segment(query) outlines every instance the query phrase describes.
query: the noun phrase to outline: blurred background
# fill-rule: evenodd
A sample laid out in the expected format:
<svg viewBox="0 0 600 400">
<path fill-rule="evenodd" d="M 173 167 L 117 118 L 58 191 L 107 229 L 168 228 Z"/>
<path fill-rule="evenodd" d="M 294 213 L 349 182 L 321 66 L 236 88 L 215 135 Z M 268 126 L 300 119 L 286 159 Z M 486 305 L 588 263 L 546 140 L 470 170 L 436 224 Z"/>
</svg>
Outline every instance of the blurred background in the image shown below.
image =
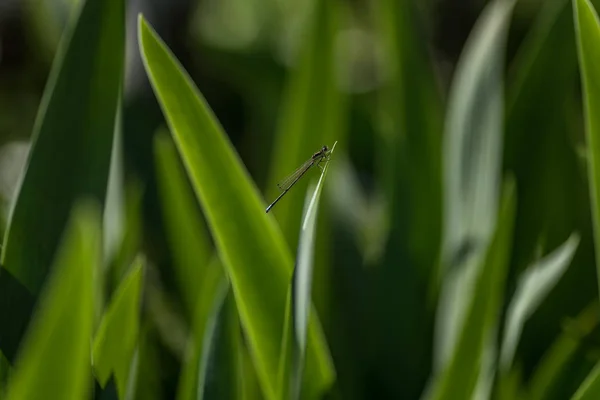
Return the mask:
<svg viewBox="0 0 600 400">
<path fill-rule="evenodd" d="M 319 138 L 315 149 L 339 141 L 322 205 L 330 236 L 317 236 L 314 298 L 339 375 L 332 398 L 419 398 L 431 376 L 442 225 L 442 140 L 447 99 L 457 63 L 472 28 L 488 2 L 484 0 L 397 0 L 403 27 L 399 41 L 411 48 L 403 50 L 403 80 L 388 72 L 395 56 L 383 38 L 388 31 L 377 0 L 338 0 L 334 40 L 326 54 L 332 56 L 339 107 L 338 135 Z M 166 124 L 143 69 L 137 45 L 137 16 L 141 11 L 185 67 L 212 108 L 268 205 L 275 193 L 275 183 L 291 171 L 271 168 L 283 154 L 285 140 L 276 136 L 286 112 L 284 100 L 302 50 L 311 0 L 128 0 L 126 58 L 122 121 L 123 168 L 129 203 L 140 200 L 141 230 L 136 238 L 150 261 L 155 291 L 146 294 L 144 312 L 153 316 L 145 323 L 153 333 L 154 354 L 161 366 L 155 385 L 162 398 L 172 398 L 177 385 L 185 339 L 189 329 L 171 266 L 173 256 L 165 235 L 154 164 L 153 135 Z M 510 266 L 504 294 L 505 307 L 515 290 L 517 275 L 532 263 L 561 245 L 575 231 L 582 238 L 569 269 L 525 326 L 516 357 L 520 384 L 542 386 L 540 398 L 568 398 L 600 357 L 596 285 L 580 88 L 571 1 L 519 0 L 512 15 L 505 57 L 505 109 L 503 171 L 516 177 L 518 202 Z M 5 228 L 10 203 L 27 156 L 30 135 L 61 34 L 77 0 L 0 0 L 0 235 Z M 411 143 L 403 156 L 389 154 L 397 134 Z M 296 249 L 297 227 L 282 226 L 292 250 Z M 293 195 L 303 202 L 302 187 Z M 287 197 L 274 210 L 286 208 Z M 388 95 L 399 101 L 385 102 Z M 406 122 L 398 129 L 397 118 Z M 390 180 L 406 184 L 389 185 Z"/>
</svg>

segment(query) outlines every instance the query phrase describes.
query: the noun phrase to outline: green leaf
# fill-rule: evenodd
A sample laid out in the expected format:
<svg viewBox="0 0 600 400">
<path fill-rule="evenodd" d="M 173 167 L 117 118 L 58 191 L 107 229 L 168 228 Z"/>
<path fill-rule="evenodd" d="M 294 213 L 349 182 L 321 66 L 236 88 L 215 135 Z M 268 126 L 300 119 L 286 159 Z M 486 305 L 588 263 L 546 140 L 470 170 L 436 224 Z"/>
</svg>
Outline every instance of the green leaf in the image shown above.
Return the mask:
<svg viewBox="0 0 600 400">
<path fill-rule="evenodd" d="M 470 299 L 464 326 L 450 361 L 437 379 L 433 399 L 466 399 L 471 398 L 482 372 L 481 365 L 486 355 L 484 349 L 497 324 L 501 309 L 504 286 L 511 248 L 516 204 L 515 185 L 513 179 L 508 179 L 504 185 L 503 196 L 498 217 L 498 225 L 474 287 L 474 292 Z"/>
<path fill-rule="evenodd" d="M 78 198 L 84 195 L 104 204 L 106 194 L 116 115 L 120 96 L 124 57 L 124 1 L 85 0 L 80 3 L 79 10 L 70 22 L 55 58 L 35 124 L 28 162 L 12 212 L 2 251 L 2 264 L 33 293 L 38 293 L 50 266 L 73 205 Z"/>
<path fill-rule="evenodd" d="M 571 261 L 579 244 L 579 235 L 574 234 L 560 247 L 550 254 L 528 267 L 520 277 L 514 294 L 508 307 L 500 355 L 500 366 L 506 372 L 511 367 L 522 329 L 526 321 L 534 312 L 565 272 Z"/>
<path fill-rule="evenodd" d="M 130 271 L 116 290 L 109 306 L 103 317 L 93 344 L 93 367 L 97 378 L 101 386 L 104 388 L 110 377 L 114 375 L 120 399 L 124 399 L 128 380 L 129 371 L 139 334 L 141 293 L 143 274 L 143 263 L 142 259 L 136 259 Z"/>
<path fill-rule="evenodd" d="M 305 35 L 300 35 L 303 39 L 294 69 L 284 92 L 275 141 L 267 195 L 273 199 L 280 194 L 276 184 L 293 171 L 324 145 L 330 146 L 333 141 L 341 139 L 342 130 L 343 104 L 344 100 L 339 90 L 336 63 L 335 41 L 338 30 L 336 19 L 340 13 L 341 5 L 338 0 L 325 1 L 310 0 L 307 6 L 310 8 Z M 302 195 L 289 195 L 281 201 L 286 205 L 276 207 L 273 212 L 281 226 L 289 245 L 292 249 L 298 242 L 303 203 Z M 296 194 L 305 193 L 307 186 L 306 179 L 301 179 L 293 189 Z"/>
<path fill-rule="evenodd" d="M 329 160 L 324 167 L 316 187 L 309 186 L 305 203 L 305 211 L 299 239 L 298 252 L 287 302 L 284 336 L 280 358 L 279 374 L 280 384 L 280 399 L 299 399 L 301 395 L 307 337 L 307 331 L 311 308 L 314 253 L 317 219 L 319 202 L 329 163 Z M 336 147 L 337 141 L 331 149 L 330 156 Z M 312 393 L 308 396 L 317 396 Z"/>
<path fill-rule="evenodd" d="M 588 159 L 589 181 L 592 213 L 593 219 L 595 245 L 597 278 L 600 286 L 600 116 L 597 112 L 600 106 L 600 23 L 598 16 L 591 3 L 587 0 L 574 0 L 573 3 L 580 70 L 582 83 L 586 137 L 589 155 Z"/>
<path fill-rule="evenodd" d="M 291 276 L 292 260 L 283 237 L 274 222 L 265 211 L 265 206 L 244 167 L 205 101 L 170 51 L 140 16 L 139 31 L 140 49 L 149 78 L 168 123 L 184 165 L 205 215 L 219 254 L 231 283 L 242 325 L 247 337 L 264 394 L 269 399 L 276 398 L 279 349 L 283 333 L 286 288 Z M 312 319 L 307 354 L 307 377 L 305 385 L 312 392 L 321 392 L 331 385 L 334 375 L 327 347 L 319 334 L 320 326 L 317 318 Z"/>
<path fill-rule="evenodd" d="M 83 399 L 89 395 L 90 375 L 90 341 L 93 324 L 93 302 L 94 296 L 92 279 L 93 273 L 101 259 L 101 244 L 100 213 L 96 207 L 86 204 L 76 206 L 58 252 L 52 273 L 40 297 L 39 308 L 35 313 L 24 340 L 17 359 L 14 372 L 9 380 L 6 398 L 10 400 L 43 398 L 66 399 Z"/>
<path fill-rule="evenodd" d="M 572 400 L 594 400 L 600 398 L 600 363 L 597 363 L 593 370 L 589 374 L 585 380 L 581 385 L 575 394 L 573 395 Z"/>
<path fill-rule="evenodd" d="M 197 282 L 202 282 L 212 253 L 211 245 L 193 192 L 176 149 L 170 137 L 163 132 L 155 136 L 154 147 L 157 167 L 158 187 L 161 200 L 168 242 L 174 256 L 174 265 L 175 274 L 190 320 L 194 319 L 198 293 Z"/>
<path fill-rule="evenodd" d="M 444 280 L 438 304 L 435 345 L 435 369 L 440 370 L 448 361 L 458 340 L 473 290 L 474 281 L 496 226 L 501 175 L 503 124 L 503 78 L 505 43 L 514 0 L 494 0 L 484 10 L 471 33 L 458 63 L 449 96 L 444 139 L 444 162 L 445 222 L 442 255 Z"/>
</svg>

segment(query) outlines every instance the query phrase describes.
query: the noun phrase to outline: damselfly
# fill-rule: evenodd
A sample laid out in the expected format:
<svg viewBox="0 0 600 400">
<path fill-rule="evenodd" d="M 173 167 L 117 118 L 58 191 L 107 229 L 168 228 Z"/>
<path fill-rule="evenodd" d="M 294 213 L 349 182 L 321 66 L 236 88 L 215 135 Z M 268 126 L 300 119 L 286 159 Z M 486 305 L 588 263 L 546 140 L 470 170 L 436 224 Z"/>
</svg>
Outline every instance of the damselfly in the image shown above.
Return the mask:
<svg viewBox="0 0 600 400">
<path fill-rule="evenodd" d="M 327 146 L 323 146 L 320 150 L 313 154 L 311 158 L 306 161 L 291 174 L 276 185 L 283 192 L 265 209 L 267 214 L 275 204 L 279 201 L 310 168 L 316 165 L 322 169 L 321 162 L 329 160 L 330 152 L 329 148 Z"/>
</svg>

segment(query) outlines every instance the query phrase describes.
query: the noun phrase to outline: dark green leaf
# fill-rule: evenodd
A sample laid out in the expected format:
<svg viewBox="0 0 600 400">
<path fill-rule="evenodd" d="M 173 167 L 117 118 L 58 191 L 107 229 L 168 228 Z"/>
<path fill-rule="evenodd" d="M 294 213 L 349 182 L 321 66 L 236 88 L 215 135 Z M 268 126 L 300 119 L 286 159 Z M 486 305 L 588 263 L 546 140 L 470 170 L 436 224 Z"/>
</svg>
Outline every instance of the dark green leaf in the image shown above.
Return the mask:
<svg viewBox="0 0 600 400">
<path fill-rule="evenodd" d="M 56 56 L 36 121 L 28 163 L 10 219 L 2 250 L 2 264 L 34 294 L 42 285 L 73 205 L 80 196 L 88 196 L 103 204 L 106 194 L 115 122 L 121 87 L 124 53 L 124 1 L 87 0 L 82 3 L 67 29 Z"/>
</svg>

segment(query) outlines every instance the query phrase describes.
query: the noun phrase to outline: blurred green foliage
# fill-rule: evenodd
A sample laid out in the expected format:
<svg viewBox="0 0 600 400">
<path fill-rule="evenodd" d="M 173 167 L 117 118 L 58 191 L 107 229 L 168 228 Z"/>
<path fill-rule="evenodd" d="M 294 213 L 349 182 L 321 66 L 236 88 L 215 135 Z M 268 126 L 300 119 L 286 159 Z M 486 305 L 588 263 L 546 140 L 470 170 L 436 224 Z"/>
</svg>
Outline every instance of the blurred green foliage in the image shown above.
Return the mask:
<svg viewBox="0 0 600 400">
<path fill-rule="evenodd" d="M 178 1 L 12 0 L 0 5 L 0 227 L 2 238 L 0 278 L 0 399 L 32 398 L 181 399 L 394 398 L 595 399 L 599 384 L 599 181 L 598 122 L 600 29 L 595 0 L 492 0 L 488 1 L 344 0 L 182 0 Z M 266 215 L 265 206 L 279 194 L 276 183 L 321 147 L 339 142 L 321 177 L 313 170 Z"/>
</svg>

